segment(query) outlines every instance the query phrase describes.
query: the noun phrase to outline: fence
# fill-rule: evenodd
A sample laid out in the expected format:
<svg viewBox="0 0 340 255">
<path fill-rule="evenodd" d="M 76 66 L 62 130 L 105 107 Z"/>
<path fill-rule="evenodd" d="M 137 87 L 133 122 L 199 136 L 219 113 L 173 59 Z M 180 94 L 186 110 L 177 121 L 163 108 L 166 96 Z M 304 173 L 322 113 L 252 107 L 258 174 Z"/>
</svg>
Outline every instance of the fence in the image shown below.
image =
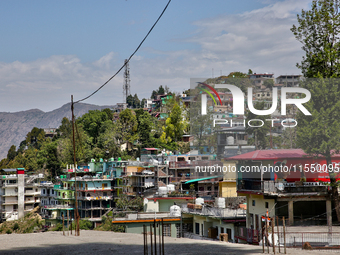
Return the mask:
<svg viewBox="0 0 340 255">
<path fill-rule="evenodd" d="M 281 231 L 278 225 L 274 225 L 279 222 L 279 218 L 270 218 L 267 216 L 263 216 L 262 218 L 264 222 L 265 222 L 258 240 L 261 240 L 264 254 L 266 249 L 269 254 L 269 246 L 271 246 L 275 255 L 276 251 L 280 254 L 282 250 L 286 255 L 286 247 L 297 247 L 305 249 L 340 249 L 340 232 L 286 232 L 285 223 L 285 217 L 282 218 L 282 226 Z M 267 249 L 264 247 L 267 246 Z"/>
<path fill-rule="evenodd" d="M 156 218 L 153 223 L 148 226 L 147 225 L 143 225 L 143 230 L 144 250 L 144 255 L 148 255 L 149 253 L 149 248 L 151 253 L 151 255 L 155 255 L 159 254 L 160 255 L 164 255 L 164 232 L 166 231 L 165 226 L 163 222 L 163 219 L 156 221 Z M 148 235 L 150 235 L 150 247 L 148 244 Z M 157 227 L 158 229 L 158 239 L 157 236 Z M 149 228 L 150 232 L 147 232 Z M 157 243 L 157 238 L 158 240 L 158 246 Z"/>
<path fill-rule="evenodd" d="M 286 246 L 289 247 L 303 247 L 304 243 L 308 242 L 312 247 L 323 247 L 327 246 L 329 247 L 340 246 L 340 232 L 287 232 L 286 235 Z M 283 244 L 284 238 L 283 233 L 279 233 L 278 238 L 279 244 Z"/>
</svg>

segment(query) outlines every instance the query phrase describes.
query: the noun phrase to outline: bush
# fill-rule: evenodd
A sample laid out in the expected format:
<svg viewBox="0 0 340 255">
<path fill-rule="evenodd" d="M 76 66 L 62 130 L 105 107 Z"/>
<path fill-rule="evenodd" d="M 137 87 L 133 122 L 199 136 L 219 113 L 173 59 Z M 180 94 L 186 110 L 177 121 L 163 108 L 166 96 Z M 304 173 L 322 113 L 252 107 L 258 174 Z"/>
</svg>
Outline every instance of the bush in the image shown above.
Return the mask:
<svg viewBox="0 0 340 255">
<path fill-rule="evenodd" d="M 12 230 L 10 229 L 9 228 L 6 232 L 6 234 L 12 234 Z"/>
<path fill-rule="evenodd" d="M 58 223 L 55 227 L 50 230 L 55 231 L 62 231 L 63 229 L 63 228 L 62 224 Z"/>
<path fill-rule="evenodd" d="M 19 229 L 19 224 L 16 222 L 13 226 L 13 231 L 15 231 Z"/>
<path fill-rule="evenodd" d="M 94 229 L 93 228 L 93 223 L 91 221 L 87 220 L 79 220 L 79 229 L 88 230 Z M 72 221 L 72 229 L 75 229 L 76 224 L 75 220 L 73 223 Z"/>
</svg>

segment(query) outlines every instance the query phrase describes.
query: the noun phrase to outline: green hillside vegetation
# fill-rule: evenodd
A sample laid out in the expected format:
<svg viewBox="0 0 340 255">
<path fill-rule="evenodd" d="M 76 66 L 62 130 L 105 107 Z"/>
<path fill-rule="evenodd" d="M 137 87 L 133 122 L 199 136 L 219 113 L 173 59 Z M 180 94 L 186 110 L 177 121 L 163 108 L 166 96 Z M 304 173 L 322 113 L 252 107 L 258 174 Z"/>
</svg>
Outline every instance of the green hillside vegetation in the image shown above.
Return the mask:
<svg viewBox="0 0 340 255">
<path fill-rule="evenodd" d="M 36 208 L 27 214 L 23 219 L 12 221 L 5 221 L 4 223 L 0 224 L 0 234 L 24 233 L 30 233 L 42 231 L 44 230 L 45 222 L 37 212 L 39 209 L 39 207 L 36 207 Z"/>
<path fill-rule="evenodd" d="M 117 116 L 108 108 L 101 110 L 91 110 L 87 113 L 76 119 L 75 131 L 76 151 L 76 161 L 78 165 L 87 164 L 93 157 L 97 162 L 100 158 L 105 159 L 116 158 L 120 157 L 124 160 L 131 159 L 135 159 L 140 156 L 141 149 L 147 147 L 153 147 L 170 150 L 179 150 L 183 153 L 188 151 L 188 146 L 181 144 L 180 136 L 186 132 L 185 109 L 179 105 L 179 101 L 174 99 L 171 101 L 167 102 L 166 109 L 169 114 L 166 119 L 160 120 L 154 117 L 148 112 L 141 109 L 127 109 L 123 111 Z M 19 147 L 12 145 L 7 154 L 7 158 L 0 160 L 0 169 L 7 168 L 17 168 L 22 167 L 29 171 L 39 173 L 44 173 L 48 176 L 52 177 L 61 174 L 62 169 L 65 169 L 67 164 L 73 164 L 73 147 L 72 122 L 66 117 L 62 119 L 61 124 L 57 130 L 57 135 L 52 138 L 45 138 L 44 130 L 35 127 L 26 135 L 26 139 L 21 142 Z M 129 144 L 129 149 L 123 151 L 120 146 L 127 143 Z M 174 118 L 179 125 L 174 126 Z"/>
</svg>

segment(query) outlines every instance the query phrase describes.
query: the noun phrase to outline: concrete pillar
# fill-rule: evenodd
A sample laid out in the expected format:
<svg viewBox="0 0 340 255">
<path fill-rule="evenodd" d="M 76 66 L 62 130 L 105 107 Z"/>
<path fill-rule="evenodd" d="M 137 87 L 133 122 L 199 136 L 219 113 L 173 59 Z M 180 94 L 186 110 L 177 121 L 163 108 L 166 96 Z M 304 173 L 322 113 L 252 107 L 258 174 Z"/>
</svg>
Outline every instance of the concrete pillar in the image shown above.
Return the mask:
<svg viewBox="0 0 340 255">
<path fill-rule="evenodd" d="M 331 232 L 332 232 L 332 215 L 331 200 L 326 200 L 326 205 L 327 219 L 328 231 Z"/>
<path fill-rule="evenodd" d="M 246 215 L 246 228 L 250 228 L 251 225 L 250 218 L 249 208 L 251 203 L 250 204 L 251 198 L 250 196 L 247 196 L 247 200 Z"/>
<path fill-rule="evenodd" d="M 292 226 L 294 225 L 294 216 L 293 205 L 293 201 L 288 201 L 288 213 L 289 221 L 289 225 Z"/>
<path fill-rule="evenodd" d="M 25 171 L 23 168 L 19 168 L 17 169 L 18 185 L 18 217 L 19 219 L 24 217 L 24 213 L 25 197 L 25 193 L 24 191 L 25 187 L 25 183 L 24 179 Z"/>
</svg>

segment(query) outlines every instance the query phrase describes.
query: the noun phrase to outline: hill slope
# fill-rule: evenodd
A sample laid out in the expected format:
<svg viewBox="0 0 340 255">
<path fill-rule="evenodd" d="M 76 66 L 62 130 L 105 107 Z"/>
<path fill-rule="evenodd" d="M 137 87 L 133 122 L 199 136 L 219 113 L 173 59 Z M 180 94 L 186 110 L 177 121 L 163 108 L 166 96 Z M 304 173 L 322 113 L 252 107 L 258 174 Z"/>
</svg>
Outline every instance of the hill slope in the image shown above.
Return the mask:
<svg viewBox="0 0 340 255">
<path fill-rule="evenodd" d="M 27 133 L 30 132 L 33 127 L 44 128 L 56 128 L 60 126 L 62 118 L 65 117 L 71 119 L 71 111 L 70 102 L 57 109 L 49 112 L 44 112 L 38 109 L 34 109 L 30 110 L 12 113 L 4 112 L 0 112 L 0 159 L 6 158 L 9 148 L 13 145 L 18 146 L 25 138 Z M 100 110 L 106 108 L 111 108 L 111 106 L 102 106 L 80 103 L 75 104 L 74 111 L 75 116 L 79 117 L 86 113 L 90 110 Z"/>
</svg>

